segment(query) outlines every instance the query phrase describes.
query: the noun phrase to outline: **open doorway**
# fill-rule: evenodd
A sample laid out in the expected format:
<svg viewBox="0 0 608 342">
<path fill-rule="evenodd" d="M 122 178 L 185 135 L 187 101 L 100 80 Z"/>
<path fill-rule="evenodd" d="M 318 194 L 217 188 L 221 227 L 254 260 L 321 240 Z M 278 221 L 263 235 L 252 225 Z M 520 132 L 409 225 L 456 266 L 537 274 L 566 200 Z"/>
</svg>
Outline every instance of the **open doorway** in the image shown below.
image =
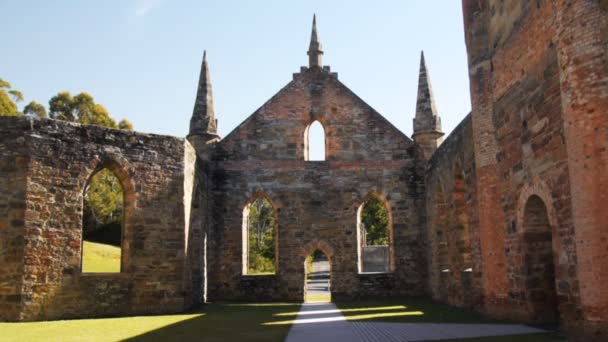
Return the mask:
<svg viewBox="0 0 608 342">
<path fill-rule="evenodd" d="M 330 277 L 331 266 L 329 258 L 321 250 L 316 250 L 306 258 L 305 265 L 305 279 L 304 298 L 306 303 L 319 302 L 331 302 Z"/>
</svg>

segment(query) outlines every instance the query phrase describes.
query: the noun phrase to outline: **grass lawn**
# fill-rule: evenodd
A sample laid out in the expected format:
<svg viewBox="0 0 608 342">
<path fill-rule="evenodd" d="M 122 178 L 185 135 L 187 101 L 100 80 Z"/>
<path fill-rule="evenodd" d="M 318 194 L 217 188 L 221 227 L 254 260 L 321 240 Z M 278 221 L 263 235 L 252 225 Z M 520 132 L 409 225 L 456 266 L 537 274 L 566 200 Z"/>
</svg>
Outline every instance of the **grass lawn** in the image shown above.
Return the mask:
<svg viewBox="0 0 608 342">
<path fill-rule="evenodd" d="M 501 323 L 501 322 L 483 317 L 475 313 L 442 304 L 432 302 L 428 299 L 424 298 L 415 298 L 404 297 L 402 298 L 395 298 L 336 302 L 336 304 L 348 321 L 385 322 L 422 323 Z"/>
<path fill-rule="evenodd" d="M 106 244 L 84 241 L 83 250 L 83 254 L 82 271 L 85 273 L 115 273 L 120 272 L 121 255 L 121 251 L 119 247 Z"/>
<path fill-rule="evenodd" d="M 99 319 L 22 323 L 0 323 L 0 340 L 5 341 L 119 341 L 123 340 L 134 341 L 207 341 L 211 342 L 250 341 L 283 341 L 291 327 L 285 316 L 274 316 L 282 313 L 297 312 L 301 304 L 282 303 L 252 304 L 213 303 L 204 306 L 201 310 L 190 314 Z M 271 324 L 280 320 L 281 324 Z"/>
<path fill-rule="evenodd" d="M 486 323 L 511 323 L 489 319 L 469 311 L 432 302 L 427 298 L 398 298 L 336 302 L 336 304 L 348 321 L 414 323 L 469 323 L 473 324 Z M 519 342 L 533 342 L 567 341 L 558 333 L 518 335 L 509 336 L 448 340 L 452 342 L 470 341 L 475 342 L 510 342 L 515 340 Z"/>
</svg>

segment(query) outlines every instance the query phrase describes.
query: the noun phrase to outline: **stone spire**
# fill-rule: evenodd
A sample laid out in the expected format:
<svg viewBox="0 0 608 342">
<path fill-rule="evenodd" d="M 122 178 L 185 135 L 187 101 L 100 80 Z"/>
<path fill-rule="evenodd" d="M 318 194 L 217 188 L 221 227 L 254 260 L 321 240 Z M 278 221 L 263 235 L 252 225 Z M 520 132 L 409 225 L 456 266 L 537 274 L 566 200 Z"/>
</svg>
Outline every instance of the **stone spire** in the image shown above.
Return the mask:
<svg viewBox="0 0 608 342">
<path fill-rule="evenodd" d="M 204 51 L 198 87 L 193 113 L 191 118 L 189 136 L 197 135 L 212 138 L 217 137 L 217 120 L 215 119 L 212 90 L 209 69 L 206 55 L 206 51 Z"/>
<path fill-rule="evenodd" d="M 311 37 L 309 48 L 307 53 L 309 57 L 309 67 L 322 67 L 322 57 L 323 53 L 316 26 L 316 15 L 313 15 L 313 21 Z"/>
<path fill-rule="evenodd" d="M 419 75 L 417 100 L 415 117 L 413 122 L 414 130 L 413 138 L 423 149 L 427 160 L 440 144 L 444 134 L 441 127 L 441 120 L 437 112 L 431 84 L 426 65 L 423 51 L 421 51 L 421 55 Z"/>
</svg>

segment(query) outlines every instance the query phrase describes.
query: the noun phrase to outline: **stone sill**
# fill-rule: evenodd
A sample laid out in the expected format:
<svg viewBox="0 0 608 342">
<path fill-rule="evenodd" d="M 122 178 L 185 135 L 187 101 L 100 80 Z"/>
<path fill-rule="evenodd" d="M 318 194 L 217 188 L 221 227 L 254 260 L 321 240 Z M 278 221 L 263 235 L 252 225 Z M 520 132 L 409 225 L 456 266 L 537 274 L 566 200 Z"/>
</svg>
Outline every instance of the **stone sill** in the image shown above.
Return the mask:
<svg viewBox="0 0 608 342">
<path fill-rule="evenodd" d="M 109 272 L 105 273 L 102 272 L 98 273 L 79 273 L 79 276 L 88 278 L 92 277 L 109 278 L 115 277 L 120 278 L 126 278 L 130 276 L 130 274 L 122 272 L 118 273 L 113 273 Z"/>
<path fill-rule="evenodd" d="M 277 277 L 277 276 L 276 272 L 275 274 L 269 274 L 251 275 L 245 275 L 247 274 L 241 275 L 241 278 L 250 278 L 248 279 L 256 278 L 254 279 L 261 278 L 270 278 Z"/>
<path fill-rule="evenodd" d="M 359 272 L 356 274 L 361 275 L 391 275 L 395 273 L 390 271 L 388 272 Z"/>
</svg>

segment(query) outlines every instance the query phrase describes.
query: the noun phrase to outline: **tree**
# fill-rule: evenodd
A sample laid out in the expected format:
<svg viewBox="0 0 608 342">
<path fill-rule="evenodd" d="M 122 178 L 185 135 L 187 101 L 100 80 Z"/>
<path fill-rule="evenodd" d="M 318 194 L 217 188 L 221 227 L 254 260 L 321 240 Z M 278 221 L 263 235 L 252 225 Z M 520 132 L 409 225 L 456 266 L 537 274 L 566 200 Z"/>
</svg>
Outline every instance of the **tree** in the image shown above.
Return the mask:
<svg viewBox="0 0 608 342">
<path fill-rule="evenodd" d="M 68 91 L 58 93 L 49 101 L 50 117 L 55 119 L 85 124 L 89 124 L 112 128 L 119 128 L 115 120 L 111 117 L 106 109 L 100 104 L 95 103 L 94 99 L 90 94 L 83 92 L 73 97 Z"/>
<path fill-rule="evenodd" d="M 0 78 L 0 116 L 19 116 L 23 114 L 17 110 L 16 102 L 23 101 L 23 95 L 20 91 L 16 90 L 11 87 L 10 83 Z"/>
<path fill-rule="evenodd" d="M 366 237 L 367 245 L 388 245 L 389 239 L 388 214 L 383 202 L 376 198 L 371 198 L 364 203 L 361 215 L 361 221 L 364 225 L 367 234 Z"/>
<path fill-rule="evenodd" d="M 266 272 L 274 272 L 275 246 L 274 232 L 276 223 L 274 213 L 274 209 L 268 200 L 264 198 L 258 198 L 249 206 L 248 221 L 248 244 L 249 272 L 253 273 Z"/>
<path fill-rule="evenodd" d="M 94 175 L 90 180 L 85 190 L 83 229 L 85 233 L 84 239 L 90 238 L 90 232 L 95 232 L 96 240 L 102 242 L 120 244 L 121 227 L 123 215 L 123 192 L 118 180 L 114 174 L 107 169 L 103 169 Z M 94 98 L 84 91 L 74 96 L 65 91 L 59 93 L 49 100 L 49 115 L 53 119 L 112 128 L 118 128 L 132 130 L 133 126 L 128 120 L 124 119 L 118 124 L 109 114 L 105 107 L 99 103 L 95 103 Z"/>
<path fill-rule="evenodd" d="M 29 104 L 24 107 L 23 112 L 25 115 L 34 116 L 40 118 L 47 118 L 47 113 L 45 107 L 35 101 L 31 101 Z"/>
<path fill-rule="evenodd" d="M 131 131 L 133 130 L 133 126 L 131 122 L 126 119 L 123 119 L 118 123 L 118 127 L 121 129 Z"/>
</svg>

